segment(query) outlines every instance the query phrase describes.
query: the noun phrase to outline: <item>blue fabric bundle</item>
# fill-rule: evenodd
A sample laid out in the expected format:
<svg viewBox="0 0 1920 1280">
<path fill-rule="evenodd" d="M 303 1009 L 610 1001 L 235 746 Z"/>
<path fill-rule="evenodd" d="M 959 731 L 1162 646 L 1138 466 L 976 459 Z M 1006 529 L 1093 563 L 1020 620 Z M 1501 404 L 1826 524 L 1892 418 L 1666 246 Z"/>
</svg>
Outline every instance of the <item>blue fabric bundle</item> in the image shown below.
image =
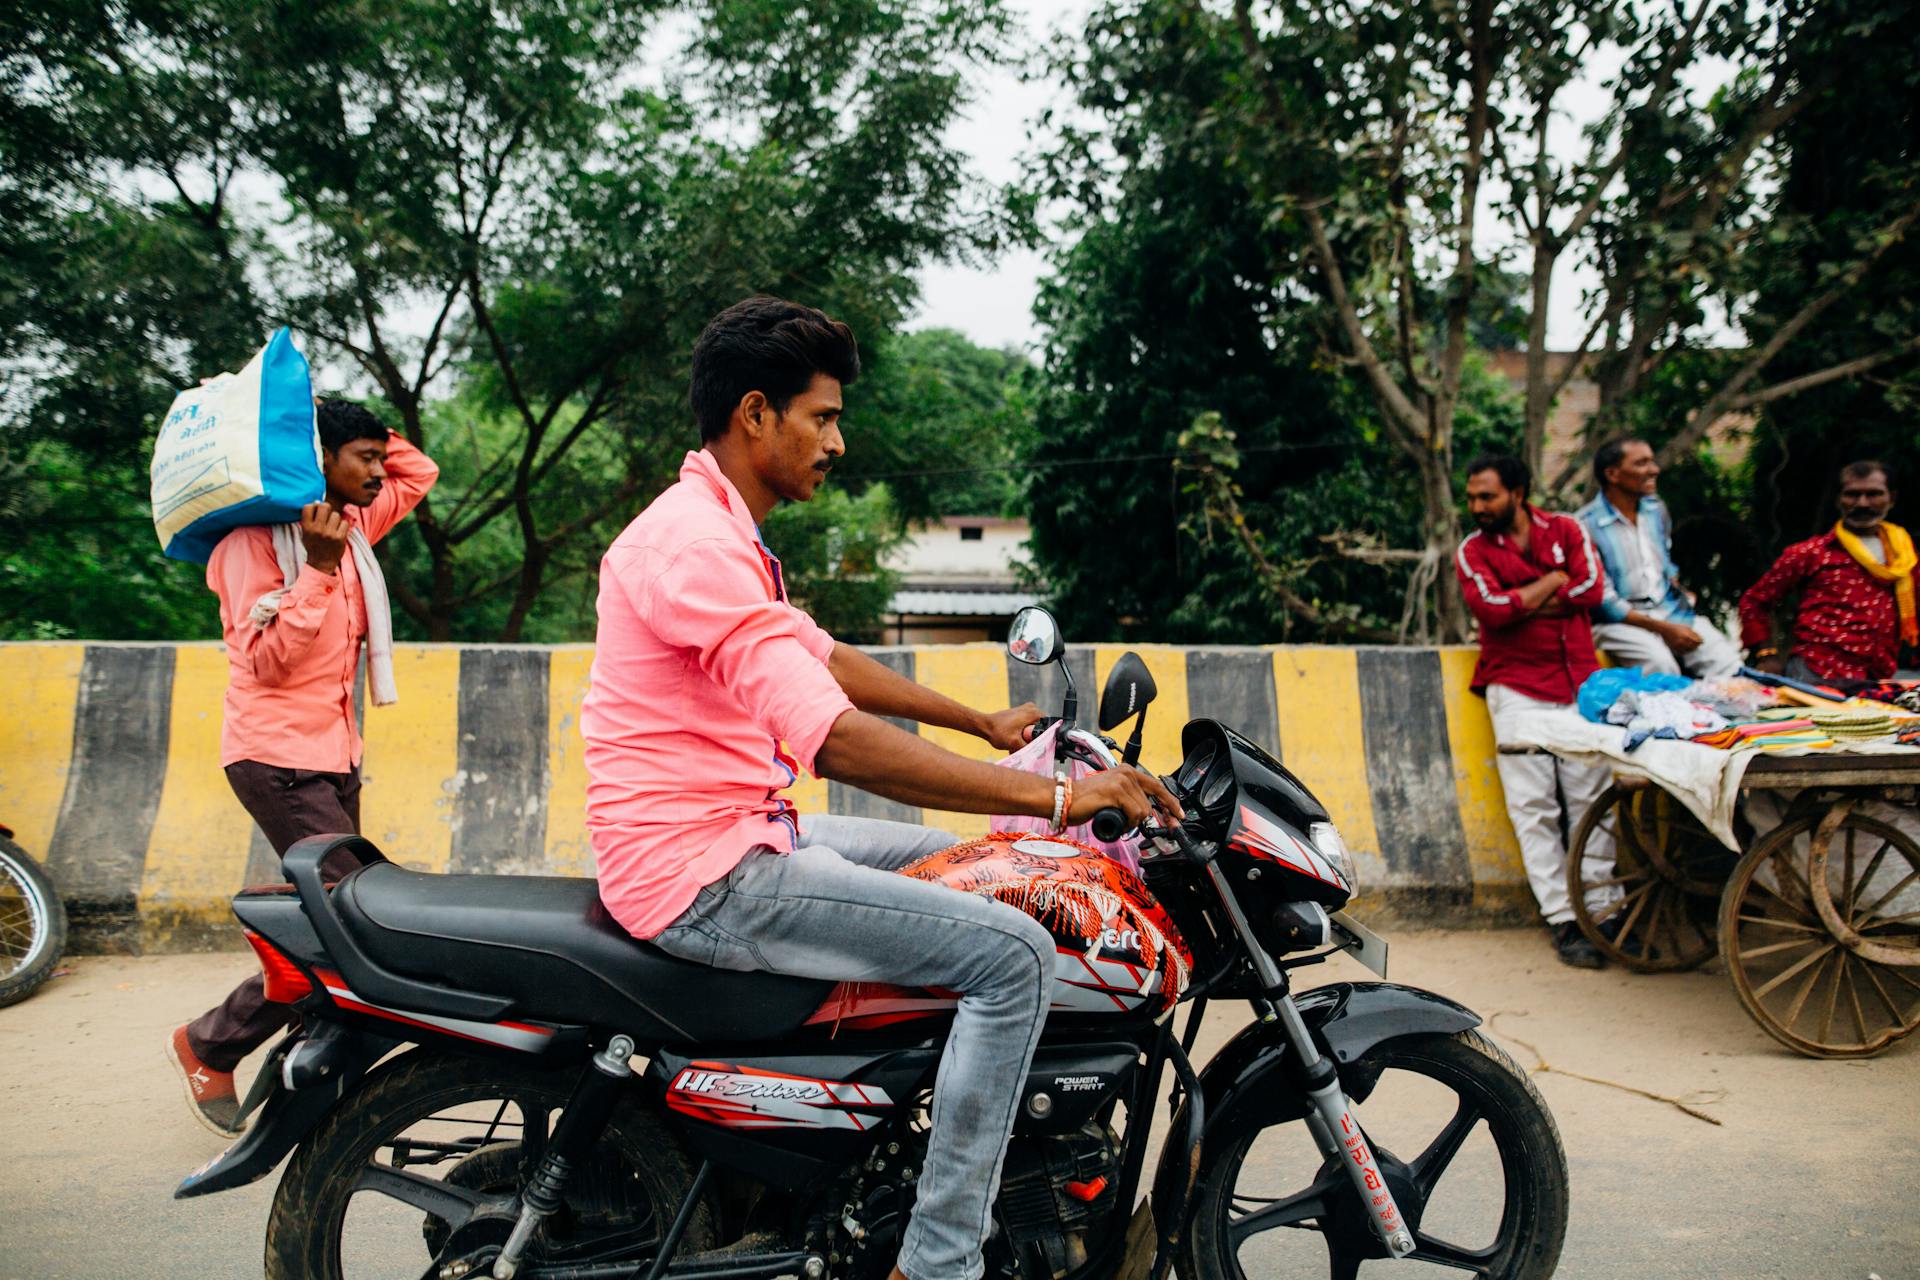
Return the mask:
<svg viewBox="0 0 1920 1280">
<path fill-rule="evenodd" d="M 288 523 L 298 519 L 301 507 L 325 497 L 308 364 L 283 326 L 239 374 L 223 374 L 175 397 L 156 441 L 151 470 L 153 519 L 166 556 L 204 564 L 225 533 L 241 525 Z"/>
<path fill-rule="evenodd" d="M 1649 692 L 1676 692 L 1687 688 L 1694 682 L 1690 677 L 1660 673 L 1650 673 L 1637 668 L 1607 668 L 1595 672 L 1584 681 L 1577 694 L 1576 707 L 1586 721 L 1606 724 L 1607 711 L 1622 694 L 1630 690 Z"/>
</svg>

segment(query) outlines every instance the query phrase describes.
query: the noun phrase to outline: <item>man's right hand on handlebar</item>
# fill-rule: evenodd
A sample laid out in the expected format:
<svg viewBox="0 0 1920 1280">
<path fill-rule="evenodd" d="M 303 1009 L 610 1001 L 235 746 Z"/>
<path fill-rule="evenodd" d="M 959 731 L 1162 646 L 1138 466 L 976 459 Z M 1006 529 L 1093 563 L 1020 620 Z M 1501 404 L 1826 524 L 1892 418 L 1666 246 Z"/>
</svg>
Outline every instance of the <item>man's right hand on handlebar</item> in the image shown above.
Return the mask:
<svg viewBox="0 0 1920 1280">
<path fill-rule="evenodd" d="M 1156 817 L 1156 809 L 1177 823 L 1186 816 L 1178 801 L 1158 778 L 1136 767 L 1125 766 L 1090 774 L 1073 781 L 1072 803 L 1067 812 L 1065 824 L 1071 826 L 1088 822 L 1102 809 L 1111 807 L 1123 811 L 1131 827 Z"/>
</svg>

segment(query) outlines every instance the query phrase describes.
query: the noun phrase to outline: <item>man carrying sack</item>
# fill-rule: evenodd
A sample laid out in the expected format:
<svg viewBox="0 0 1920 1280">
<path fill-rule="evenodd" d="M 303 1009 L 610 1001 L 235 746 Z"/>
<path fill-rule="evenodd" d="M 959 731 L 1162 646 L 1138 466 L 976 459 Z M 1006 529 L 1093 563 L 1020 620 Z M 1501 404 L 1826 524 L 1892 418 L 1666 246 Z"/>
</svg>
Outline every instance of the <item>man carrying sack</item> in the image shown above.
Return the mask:
<svg viewBox="0 0 1920 1280">
<path fill-rule="evenodd" d="M 1869 460 L 1852 463 L 1840 472 L 1840 521 L 1827 533 L 1787 548 L 1763 577 L 1742 596 L 1739 607 L 1743 641 L 1756 668 L 1808 681 L 1855 684 L 1886 679 L 1896 674 L 1902 649 L 1920 644 L 1920 615 L 1916 615 L 1916 550 L 1908 531 L 1886 520 L 1894 499 L 1891 477 L 1884 463 Z M 1789 657 L 1783 660 L 1773 641 L 1774 611 L 1794 591 L 1801 593 Z"/>
<path fill-rule="evenodd" d="M 304 506 L 297 523 L 241 526 L 221 537 L 207 565 L 207 582 L 219 597 L 230 672 L 224 707 L 221 762 L 236 795 L 280 856 L 303 836 L 358 831 L 361 745 L 352 694 L 362 641 L 368 642 L 368 689 L 376 705 L 395 702 L 390 612 L 385 584 L 372 549 L 431 489 L 439 474 L 436 465 L 357 403 L 326 399 L 315 410 L 325 500 Z M 287 1022 L 287 1006 L 265 1002 L 262 978 L 256 974 L 233 991 L 223 1003 L 170 1033 L 167 1055 L 181 1074 L 197 1119 L 225 1137 L 240 1131 L 233 1068 Z M 352 869 L 352 859 L 337 853 L 341 865 L 322 864 L 323 875 L 335 879 Z"/>
</svg>

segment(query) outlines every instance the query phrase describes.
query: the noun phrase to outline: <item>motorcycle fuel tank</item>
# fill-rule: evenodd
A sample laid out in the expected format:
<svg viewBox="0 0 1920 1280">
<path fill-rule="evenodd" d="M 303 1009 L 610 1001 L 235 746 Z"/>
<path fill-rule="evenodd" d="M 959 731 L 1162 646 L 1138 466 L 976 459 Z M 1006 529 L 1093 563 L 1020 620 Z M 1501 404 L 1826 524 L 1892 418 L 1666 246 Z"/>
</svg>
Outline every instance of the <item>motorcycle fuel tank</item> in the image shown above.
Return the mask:
<svg viewBox="0 0 1920 1280">
<path fill-rule="evenodd" d="M 951 847 L 904 867 L 901 873 L 1000 901 L 1027 913 L 1048 929 L 1055 942 L 1055 980 L 1050 1008 L 1057 1013 L 1160 1013 L 1174 1005 L 1190 980 L 1194 960 L 1176 925 L 1139 876 L 1096 851 L 1062 837 L 999 833 Z M 869 983 L 846 983 L 838 985 L 809 1022 L 847 1029 L 871 1028 L 952 1011 L 957 999 L 950 994 Z"/>
</svg>

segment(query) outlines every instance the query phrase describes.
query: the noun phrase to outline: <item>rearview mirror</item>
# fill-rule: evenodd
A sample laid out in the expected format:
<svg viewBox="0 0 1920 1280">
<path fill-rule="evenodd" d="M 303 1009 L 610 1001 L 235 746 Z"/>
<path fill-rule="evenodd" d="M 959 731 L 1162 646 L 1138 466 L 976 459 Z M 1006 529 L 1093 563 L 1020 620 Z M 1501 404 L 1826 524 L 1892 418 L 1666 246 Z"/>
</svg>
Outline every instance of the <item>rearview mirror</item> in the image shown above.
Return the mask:
<svg viewBox="0 0 1920 1280">
<path fill-rule="evenodd" d="M 1157 687 L 1143 660 L 1130 650 L 1117 661 L 1105 684 L 1098 711 L 1098 725 L 1103 732 L 1112 730 L 1143 709 L 1157 696 Z"/>
<path fill-rule="evenodd" d="M 1009 630 L 1007 645 L 1008 651 L 1016 660 L 1032 665 L 1044 665 L 1058 660 L 1063 648 L 1057 623 L 1046 609 L 1035 606 L 1023 607 L 1015 616 Z"/>
</svg>

